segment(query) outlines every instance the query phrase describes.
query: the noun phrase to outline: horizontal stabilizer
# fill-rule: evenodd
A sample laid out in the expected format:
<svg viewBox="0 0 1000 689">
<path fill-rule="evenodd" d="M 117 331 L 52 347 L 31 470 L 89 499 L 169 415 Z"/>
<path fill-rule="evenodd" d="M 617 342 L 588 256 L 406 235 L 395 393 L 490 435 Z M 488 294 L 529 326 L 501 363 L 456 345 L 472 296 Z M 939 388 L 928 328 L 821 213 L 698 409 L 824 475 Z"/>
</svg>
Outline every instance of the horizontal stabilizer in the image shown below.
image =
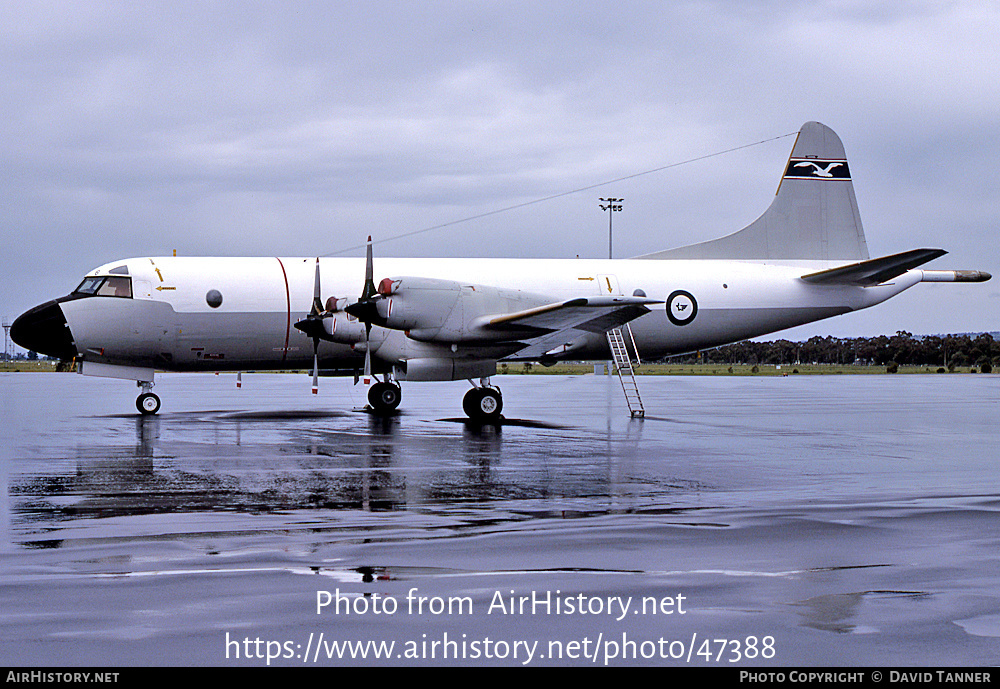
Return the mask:
<svg viewBox="0 0 1000 689">
<path fill-rule="evenodd" d="M 864 261 L 804 275 L 800 279 L 813 284 L 871 286 L 885 282 L 901 275 L 909 270 L 948 253 L 939 249 L 916 249 L 902 253 Z"/>
</svg>

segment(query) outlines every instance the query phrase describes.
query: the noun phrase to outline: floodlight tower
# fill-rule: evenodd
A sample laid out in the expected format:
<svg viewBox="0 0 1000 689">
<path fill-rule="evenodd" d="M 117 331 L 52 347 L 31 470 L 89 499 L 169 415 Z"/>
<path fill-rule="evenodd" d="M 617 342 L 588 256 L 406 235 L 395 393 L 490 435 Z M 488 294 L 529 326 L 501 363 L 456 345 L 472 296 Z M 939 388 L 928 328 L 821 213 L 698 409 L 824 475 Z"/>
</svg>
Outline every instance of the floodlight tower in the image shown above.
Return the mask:
<svg viewBox="0 0 1000 689">
<path fill-rule="evenodd" d="M 613 258 L 613 225 L 612 220 L 614 212 L 622 211 L 623 205 L 622 206 L 623 198 L 607 198 L 600 198 L 600 208 L 609 212 L 609 248 L 608 255 L 609 259 Z"/>
<path fill-rule="evenodd" d="M 10 358 L 9 353 L 9 331 L 11 324 L 5 317 L 2 324 L 4 332 L 4 359 L 5 363 L 9 362 Z"/>
</svg>

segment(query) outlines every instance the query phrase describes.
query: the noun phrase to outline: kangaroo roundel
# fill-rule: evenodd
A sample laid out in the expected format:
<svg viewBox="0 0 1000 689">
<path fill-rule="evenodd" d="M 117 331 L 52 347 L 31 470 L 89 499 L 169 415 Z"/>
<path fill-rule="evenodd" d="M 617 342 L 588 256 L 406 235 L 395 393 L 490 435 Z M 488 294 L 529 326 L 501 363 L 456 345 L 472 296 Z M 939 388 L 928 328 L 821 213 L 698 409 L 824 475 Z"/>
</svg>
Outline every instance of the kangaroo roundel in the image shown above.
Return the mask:
<svg viewBox="0 0 1000 689">
<path fill-rule="evenodd" d="M 697 314 L 698 307 L 696 299 L 691 293 L 684 290 L 676 290 L 670 294 L 667 300 L 666 309 L 667 316 L 671 323 L 680 326 L 686 325 L 693 321 Z"/>
</svg>

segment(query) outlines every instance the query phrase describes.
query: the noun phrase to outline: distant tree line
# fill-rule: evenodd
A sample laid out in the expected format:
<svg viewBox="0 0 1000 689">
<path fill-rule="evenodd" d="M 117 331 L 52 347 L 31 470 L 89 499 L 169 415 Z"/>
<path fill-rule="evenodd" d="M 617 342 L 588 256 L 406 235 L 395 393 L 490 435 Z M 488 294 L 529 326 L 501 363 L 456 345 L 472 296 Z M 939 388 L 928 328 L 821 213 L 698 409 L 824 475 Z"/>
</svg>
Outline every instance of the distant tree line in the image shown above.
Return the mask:
<svg viewBox="0 0 1000 689">
<path fill-rule="evenodd" d="M 40 359 L 39 355 L 33 351 L 29 351 L 26 353 L 20 352 L 16 353 L 0 352 L 0 360 L 8 360 L 12 361 L 21 360 L 28 360 L 35 361 Z M 43 360 L 51 359 L 48 357 L 42 357 Z"/>
<path fill-rule="evenodd" d="M 942 367 L 952 371 L 960 367 L 978 367 L 986 373 L 1000 363 L 1000 342 L 990 334 L 937 335 L 916 337 L 906 331 L 897 331 L 895 335 L 866 338 L 843 338 L 815 336 L 804 342 L 781 340 L 765 342 L 743 341 L 683 358 L 708 363 L 792 365 L 797 364 L 814 364 L 867 365 L 887 366 L 892 364 Z"/>
</svg>

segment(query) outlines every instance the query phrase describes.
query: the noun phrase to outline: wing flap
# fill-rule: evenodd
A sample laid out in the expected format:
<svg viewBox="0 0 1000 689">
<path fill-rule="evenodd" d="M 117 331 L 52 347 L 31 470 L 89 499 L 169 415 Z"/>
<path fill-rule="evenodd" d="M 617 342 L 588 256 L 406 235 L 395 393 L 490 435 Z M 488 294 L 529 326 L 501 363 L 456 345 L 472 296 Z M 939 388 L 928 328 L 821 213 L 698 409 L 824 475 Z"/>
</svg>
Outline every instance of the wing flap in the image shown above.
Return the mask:
<svg viewBox="0 0 1000 689">
<path fill-rule="evenodd" d="M 517 334 L 522 346 L 509 358 L 528 359 L 543 359 L 555 349 L 562 348 L 562 354 L 568 354 L 582 346 L 596 335 L 601 335 L 650 312 L 649 306 L 664 302 L 642 297 L 596 296 L 572 299 L 518 312 L 483 318 L 481 327 L 488 330 L 497 330 Z"/>
<path fill-rule="evenodd" d="M 566 330 L 575 329 L 602 333 L 619 326 L 649 312 L 648 305 L 663 302 L 643 297 L 603 296 L 576 298 L 507 314 L 481 317 L 477 326 L 487 330 L 519 332 L 534 331 L 541 335 Z"/>
</svg>

